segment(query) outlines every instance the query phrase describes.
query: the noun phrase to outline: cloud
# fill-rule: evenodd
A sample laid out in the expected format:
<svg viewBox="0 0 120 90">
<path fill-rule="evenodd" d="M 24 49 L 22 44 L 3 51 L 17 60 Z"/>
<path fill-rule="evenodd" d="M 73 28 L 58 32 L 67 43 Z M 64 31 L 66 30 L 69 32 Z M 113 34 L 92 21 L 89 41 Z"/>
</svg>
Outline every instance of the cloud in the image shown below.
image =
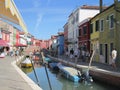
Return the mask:
<svg viewBox="0 0 120 90">
<path fill-rule="evenodd" d="M 34 31 L 38 30 L 38 28 L 42 20 L 43 16 L 42 14 L 38 14 L 37 17 L 37 19 L 34 30 L 36 30 Z"/>
</svg>

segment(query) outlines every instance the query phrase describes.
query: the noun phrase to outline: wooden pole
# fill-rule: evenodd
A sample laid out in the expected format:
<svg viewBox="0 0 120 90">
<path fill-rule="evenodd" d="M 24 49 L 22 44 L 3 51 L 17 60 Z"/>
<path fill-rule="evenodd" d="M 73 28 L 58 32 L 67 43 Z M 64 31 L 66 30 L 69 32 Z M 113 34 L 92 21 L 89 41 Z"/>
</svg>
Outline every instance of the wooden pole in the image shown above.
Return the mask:
<svg viewBox="0 0 120 90">
<path fill-rule="evenodd" d="M 95 55 L 95 50 L 94 50 L 90 59 L 89 65 L 88 68 L 88 72 L 89 70 L 93 59 L 94 53 Z"/>
<path fill-rule="evenodd" d="M 42 51 L 41 53 L 43 62 L 45 66 L 45 69 L 48 81 L 50 89 L 51 90 L 52 90 L 52 89 L 49 77 L 47 70 L 46 63 L 44 63 L 44 56 Z"/>
<path fill-rule="evenodd" d="M 35 69 L 33 64 L 31 60 L 30 59 L 31 62 L 34 73 L 38 86 L 40 86 L 39 83 L 39 82 Z"/>
</svg>

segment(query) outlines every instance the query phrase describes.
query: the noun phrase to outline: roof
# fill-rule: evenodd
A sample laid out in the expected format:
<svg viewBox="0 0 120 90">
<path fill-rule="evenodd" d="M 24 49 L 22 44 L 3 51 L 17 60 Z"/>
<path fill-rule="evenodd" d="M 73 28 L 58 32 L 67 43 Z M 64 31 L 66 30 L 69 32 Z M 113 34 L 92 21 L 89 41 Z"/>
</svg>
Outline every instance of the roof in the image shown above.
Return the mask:
<svg viewBox="0 0 120 90">
<path fill-rule="evenodd" d="M 93 19 L 102 13 L 106 11 L 115 5 L 113 4 L 111 5 L 105 9 L 101 12 L 97 14 L 92 18 L 91 17 L 91 21 Z"/>
<path fill-rule="evenodd" d="M 90 9 L 99 10 L 100 8 L 100 6 L 92 6 L 84 5 L 79 8 L 84 9 Z M 105 9 L 108 7 L 106 6 L 101 7 L 104 9 Z"/>
</svg>

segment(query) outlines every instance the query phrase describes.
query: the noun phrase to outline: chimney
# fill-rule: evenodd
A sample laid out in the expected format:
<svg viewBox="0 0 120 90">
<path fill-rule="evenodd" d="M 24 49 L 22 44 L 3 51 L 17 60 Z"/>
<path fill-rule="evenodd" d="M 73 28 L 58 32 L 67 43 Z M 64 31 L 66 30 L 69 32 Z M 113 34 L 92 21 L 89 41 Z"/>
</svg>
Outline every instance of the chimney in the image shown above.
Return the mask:
<svg viewBox="0 0 120 90">
<path fill-rule="evenodd" d="M 102 12 L 103 8 L 102 9 L 103 4 L 102 6 L 103 3 L 103 0 L 100 0 L 100 12 Z"/>
</svg>

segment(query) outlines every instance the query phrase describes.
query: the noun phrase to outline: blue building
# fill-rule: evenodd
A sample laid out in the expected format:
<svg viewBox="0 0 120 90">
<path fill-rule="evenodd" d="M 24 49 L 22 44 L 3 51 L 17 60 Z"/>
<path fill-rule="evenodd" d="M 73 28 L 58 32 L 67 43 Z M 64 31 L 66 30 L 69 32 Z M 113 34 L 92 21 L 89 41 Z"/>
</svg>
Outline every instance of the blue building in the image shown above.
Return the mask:
<svg viewBox="0 0 120 90">
<path fill-rule="evenodd" d="M 58 36 L 57 40 L 58 46 L 57 45 L 58 51 L 58 55 L 63 55 L 64 53 L 64 33 L 62 32 L 58 32 Z"/>
</svg>

